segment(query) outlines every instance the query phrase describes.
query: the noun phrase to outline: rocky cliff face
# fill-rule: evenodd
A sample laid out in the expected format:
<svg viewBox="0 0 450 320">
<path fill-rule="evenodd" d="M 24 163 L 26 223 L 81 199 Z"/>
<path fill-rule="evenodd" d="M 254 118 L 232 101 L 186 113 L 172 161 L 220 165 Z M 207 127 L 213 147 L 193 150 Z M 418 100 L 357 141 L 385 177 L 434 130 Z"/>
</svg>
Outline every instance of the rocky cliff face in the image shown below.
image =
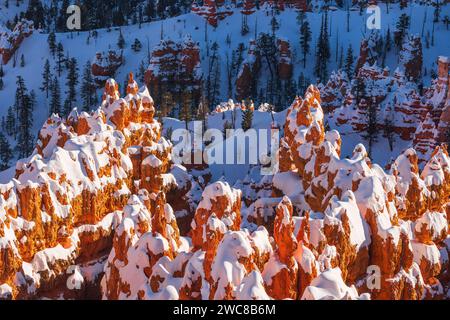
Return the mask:
<svg viewBox="0 0 450 320">
<path fill-rule="evenodd" d="M 431 87 L 424 88 L 416 83 L 422 68 L 422 59 L 420 39 L 413 37 L 405 41 L 401 51 L 399 66 L 392 75 L 387 68 L 383 69 L 374 64 L 367 63 L 367 42 L 363 42 L 359 61 L 365 62 L 362 66 L 358 65 L 356 77 L 350 82 L 344 71 L 333 73 L 326 85 L 320 87 L 321 93 L 323 92 L 323 104 L 326 112 L 330 114 L 338 126 L 346 127 L 360 133 L 367 129 L 369 109 L 374 109 L 376 114 L 376 127 L 384 132 L 395 132 L 402 140 L 411 141 L 418 153 L 419 163 L 422 168 L 435 148 L 441 143 L 448 143 L 448 131 L 447 126 L 450 121 L 448 116 L 449 94 L 448 57 L 438 57 L 438 77 L 432 81 Z"/>
<path fill-rule="evenodd" d="M 116 70 L 122 65 L 123 61 L 123 57 L 122 52 L 119 52 L 112 50 L 106 53 L 104 52 L 97 52 L 95 58 L 91 65 L 91 72 L 97 85 L 101 86 L 105 85 L 106 80 L 110 78 L 114 77 Z"/>
<path fill-rule="evenodd" d="M 287 111 L 283 137 L 280 146 L 280 172 L 258 179 L 254 173 L 234 187 L 223 181 L 209 183 L 194 174 L 195 170 L 171 163 L 171 143 L 161 136 L 161 126 L 154 118 L 154 101 L 145 87 L 140 89 L 130 74 L 126 97 L 120 98 L 118 83 L 111 79 L 107 81 L 101 107 L 91 114 L 74 111 L 65 120 L 53 115 L 42 127 L 34 155 L 17 164 L 15 179 L 0 186 L 0 298 L 24 299 L 42 297 L 128 299 L 441 299 L 449 296 L 449 234 L 450 158 L 444 146 L 436 147 L 421 171 L 417 152 L 411 148 L 400 154 L 387 172 L 371 161 L 363 145 L 356 145 L 351 158 L 341 157 L 342 138 L 336 130 L 325 131 L 320 90 L 310 85 L 303 98 L 298 97 Z M 420 147 L 429 138 L 417 137 Z M 180 191 L 178 199 L 169 194 Z M 431 114 L 425 124 L 432 123 Z"/>
<path fill-rule="evenodd" d="M 271 0 L 244 0 L 240 1 L 232 0 L 204 0 L 202 5 L 199 5 L 195 0 L 192 6 L 191 11 L 204 18 L 211 26 L 216 27 L 218 26 L 219 22 L 229 16 L 234 14 L 233 8 L 241 8 L 241 13 L 245 15 L 251 15 L 257 10 L 255 9 L 267 5 L 283 11 L 287 6 L 301 10 L 306 11 L 308 7 L 307 1 L 303 0 L 277 0 L 279 1 Z"/>
<path fill-rule="evenodd" d="M 0 55 L 2 55 L 2 63 L 7 64 L 21 44 L 23 40 L 27 37 L 31 35 L 34 29 L 34 25 L 32 21 L 24 20 L 19 20 L 12 31 L 7 30 L 7 31 L 0 32 Z"/>
<path fill-rule="evenodd" d="M 174 103 L 178 102 L 181 103 L 183 96 L 188 92 L 183 92 L 181 88 L 187 88 L 194 105 L 198 105 L 201 94 L 202 81 L 203 76 L 200 64 L 200 49 L 197 43 L 194 42 L 190 36 L 186 36 L 181 42 L 175 42 L 171 40 L 162 40 L 160 44 L 153 50 L 149 66 L 145 74 L 145 81 L 154 96 L 156 101 L 160 103 L 164 94 L 169 92 Z"/>
</svg>

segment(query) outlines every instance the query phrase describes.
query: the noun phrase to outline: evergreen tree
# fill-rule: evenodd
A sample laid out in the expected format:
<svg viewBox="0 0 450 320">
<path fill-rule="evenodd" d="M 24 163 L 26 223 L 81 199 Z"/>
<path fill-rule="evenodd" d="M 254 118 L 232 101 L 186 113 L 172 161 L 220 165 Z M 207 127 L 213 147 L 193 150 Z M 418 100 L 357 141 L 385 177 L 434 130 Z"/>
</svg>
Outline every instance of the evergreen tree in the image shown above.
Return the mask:
<svg viewBox="0 0 450 320">
<path fill-rule="evenodd" d="M 133 41 L 135 42 L 131 45 L 132 50 L 136 52 L 139 52 L 141 50 L 142 46 L 141 42 L 137 38 Z"/>
<path fill-rule="evenodd" d="M 368 140 L 369 148 L 368 153 L 370 157 L 371 155 L 373 145 L 377 140 L 377 135 L 378 131 L 377 126 L 377 110 L 376 99 L 374 96 L 370 101 L 369 99 L 368 106 L 366 116 L 366 131 L 364 135 L 364 137 Z"/>
<path fill-rule="evenodd" d="M 352 46 L 350 44 L 349 47 L 348 47 L 345 61 L 345 65 L 344 69 L 350 81 L 353 77 L 353 65 L 354 59 Z"/>
<path fill-rule="evenodd" d="M 262 33 L 259 37 L 257 42 L 258 46 L 258 50 L 266 63 L 269 73 L 270 77 L 267 82 L 267 102 L 274 104 L 276 99 L 277 94 L 280 93 L 276 89 L 279 83 L 278 78 L 277 67 L 277 57 L 278 49 L 276 44 L 276 40 L 274 35 L 270 35 L 266 33 Z M 251 85 L 251 96 L 255 97 L 257 94 L 257 77 L 255 76 Z"/>
<path fill-rule="evenodd" d="M 20 60 L 20 67 L 23 67 L 21 68 L 25 67 L 25 59 L 23 54 L 22 53 Z"/>
<path fill-rule="evenodd" d="M 43 28 L 45 24 L 45 11 L 43 6 L 40 0 L 29 0 L 28 5 L 27 11 L 25 13 L 25 18 L 29 20 L 33 21 L 34 25 L 37 29 L 39 28 Z"/>
<path fill-rule="evenodd" d="M 159 117 L 161 120 L 164 116 L 165 117 L 170 114 L 174 105 L 174 103 L 172 95 L 169 90 L 165 90 L 162 96 L 159 113 Z"/>
<path fill-rule="evenodd" d="M 117 45 L 120 49 L 123 49 L 125 46 L 125 40 L 123 36 L 121 29 L 119 35 Z"/>
<path fill-rule="evenodd" d="M 32 127 L 33 105 L 33 95 L 29 95 L 23 79 L 21 76 L 18 76 L 16 81 L 17 87 L 14 107 L 18 116 L 17 118 L 18 124 L 17 132 L 18 136 L 17 151 L 18 149 L 19 157 L 22 158 L 27 157 L 33 151 L 34 145 L 33 137 L 31 133 Z"/>
<path fill-rule="evenodd" d="M 395 34 L 395 43 L 398 48 L 400 48 L 403 43 L 403 41 L 405 37 L 410 24 L 410 18 L 407 14 L 403 13 L 399 18 L 399 19 L 396 24 L 396 27 L 397 31 Z"/>
<path fill-rule="evenodd" d="M 91 65 L 90 61 L 87 61 L 84 68 L 81 89 L 82 107 L 84 111 L 89 111 L 93 105 L 95 101 L 96 90 L 94 81 L 91 72 Z"/>
<path fill-rule="evenodd" d="M 139 68 L 137 74 L 137 78 L 140 83 L 144 83 L 145 81 L 145 75 L 146 69 L 144 60 L 143 59 L 139 65 Z"/>
<path fill-rule="evenodd" d="M 60 43 L 62 42 L 58 43 L 56 51 L 57 60 L 57 64 L 56 69 L 60 78 L 62 70 L 62 69 L 65 58 L 64 53 L 64 49 L 62 43 Z"/>
<path fill-rule="evenodd" d="M 358 77 L 357 76 L 355 85 L 353 87 L 353 93 L 356 99 L 356 104 L 359 105 L 361 101 L 366 95 L 366 85 L 364 80 L 362 77 Z"/>
<path fill-rule="evenodd" d="M 387 139 L 389 144 L 390 150 L 392 153 L 394 146 L 394 122 L 391 116 L 389 115 L 387 116 L 386 117 L 384 123 L 384 133 Z"/>
<path fill-rule="evenodd" d="M 10 165 L 10 161 L 13 157 L 13 155 L 12 150 L 8 141 L 5 136 L 1 131 L 0 134 L 0 171 L 6 170 Z"/>
<path fill-rule="evenodd" d="M 42 74 L 43 80 L 42 87 L 40 87 L 41 91 L 46 92 L 46 97 L 48 98 L 51 85 L 51 81 L 52 81 L 51 77 L 50 64 L 48 59 L 47 59 L 44 66 L 44 70 Z"/>
<path fill-rule="evenodd" d="M 68 89 L 66 93 L 67 95 L 65 103 L 64 114 L 67 116 L 72 110 L 75 107 L 77 95 L 76 87 L 79 81 L 78 78 L 78 71 L 77 62 L 76 58 L 71 58 L 69 61 L 68 67 L 68 71 L 66 84 Z"/>
<path fill-rule="evenodd" d="M 215 41 L 211 48 L 211 53 L 209 61 L 208 72 L 206 83 L 206 90 L 207 100 L 211 102 L 214 106 L 216 104 L 220 93 L 220 88 L 221 84 L 220 73 L 221 67 L 220 62 L 219 45 Z"/>
<path fill-rule="evenodd" d="M 322 81 L 322 77 L 324 68 L 325 60 L 324 61 L 325 56 L 323 44 L 323 38 L 324 28 L 323 17 L 322 15 L 322 20 L 321 27 L 319 35 L 317 42 L 316 57 L 316 62 L 314 72 L 317 77 L 319 77 L 320 81 Z"/>
<path fill-rule="evenodd" d="M 304 20 L 303 24 L 301 26 L 300 32 L 301 36 L 300 39 L 300 43 L 303 53 L 303 66 L 305 69 L 306 65 L 306 57 L 310 50 L 311 31 L 310 28 L 308 20 Z"/>
<path fill-rule="evenodd" d="M 252 128 L 253 114 L 253 110 L 249 107 L 248 107 L 243 111 L 242 116 L 242 121 L 241 126 L 244 131 L 246 131 Z"/>
<path fill-rule="evenodd" d="M 185 127 L 187 131 L 188 129 L 189 121 L 191 120 L 192 114 L 192 92 L 187 89 L 183 92 L 182 97 L 182 106 L 181 110 L 180 119 L 185 122 Z"/>
<path fill-rule="evenodd" d="M 5 126 L 6 133 L 11 136 L 15 135 L 16 121 L 14 110 L 12 106 L 11 105 L 8 109 L 7 114 Z"/>
<path fill-rule="evenodd" d="M 0 78 L 4 76 L 3 64 L 1 64 L 0 67 Z"/>
<path fill-rule="evenodd" d="M 47 40 L 49 47 L 50 52 L 54 58 L 56 51 L 57 47 L 56 42 L 56 37 L 54 32 L 51 32 L 49 35 Z"/>
<path fill-rule="evenodd" d="M 61 103 L 60 88 L 58 80 L 59 79 L 55 76 L 53 80 L 53 82 L 51 86 L 51 99 L 49 111 L 49 117 L 53 114 L 61 114 Z"/>
</svg>

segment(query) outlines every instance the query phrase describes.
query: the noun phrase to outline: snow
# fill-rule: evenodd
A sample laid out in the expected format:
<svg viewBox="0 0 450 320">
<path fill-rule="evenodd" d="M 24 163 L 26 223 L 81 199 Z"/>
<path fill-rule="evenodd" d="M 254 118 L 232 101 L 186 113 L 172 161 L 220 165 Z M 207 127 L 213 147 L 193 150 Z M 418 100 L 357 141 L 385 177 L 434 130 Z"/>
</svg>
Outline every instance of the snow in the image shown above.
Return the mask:
<svg viewBox="0 0 450 320">
<path fill-rule="evenodd" d="M 426 244 L 418 242 L 419 241 L 412 240 L 411 243 L 414 258 L 414 262 L 418 264 L 419 265 L 421 265 L 422 260 L 424 260 L 431 264 L 431 266 L 440 264 L 440 252 L 436 245 L 434 243 L 430 244 Z"/>
<path fill-rule="evenodd" d="M 246 275 L 245 266 L 239 262 L 240 258 L 250 257 L 253 252 L 250 242 L 245 232 L 241 231 L 229 231 L 224 236 L 218 247 L 216 255 L 211 268 L 211 276 L 214 282 L 217 282 L 217 291 L 215 292 L 214 299 L 223 299 L 225 296 L 225 289 L 229 283 L 234 291 L 241 283 Z"/>
<path fill-rule="evenodd" d="M 415 232 L 421 232 L 422 228 L 425 227 L 425 230 L 431 231 L 432 239 L 438 239 L 441 237 L 442 233 L 446 234 L 448 232 L 448 228 L 447 217 L 445 213 L 439 212 L 432 212 L 428 211 L 422 215 L 416 222 L 414 228 Z"/>
<path fill-rule="evenodd" d="M 130 48 L 131 39 L 138 38 L 141 43 L 147 43 L 151 51 L 159 44 L 159 37 L 147 37 L 148 34 L 160 34 L 161 22 L 143 23 L 140 28 L 136 25 L 116 28 L 98 30 L 98 38 L 91 38 L 89 45 L 86 40 L 88 36 L 88 32 L 66 33 L 56 33 L 56 41 L 62 43 L 66 52 L 72 53 L 77 59 L 80 68 L 89 60 L 93 61 L 97 52 L 105 52 L 116 47 L 119 31 L 126 38 L 127 45 L 123 52 L 126 58 L 124 63 L 118 70 L 116 75 L 117 83 L 122 84 L 127 77 L 129 72 L 138 70 L 140 62 L 146 58 L 146 49 L 136 53 Z M 37 108 L 34 119 L 34 133 L 38 130 L 47 118 L 48 112 L 48 101 L 44 93 L 39 90 L 41 83 L 41 75 L 46 58 L 49 58 L 52 69 L 56 63 L 49 53 L 47 42 L 48 34 L 36 32 L 25 40 L 17 52 L 18 57 L 24 53 L 26 60 L 25 68 L 13 68 L 11 62 L 5 66 L 4 89 L 0 91 L 0 99 L 5 107 L 0 109 L 0 116 L 6 116 L 7 107 L 13 104 L 16 76 L 22 74 L 29 90 L 34 90 L 37 95 Z M 226 56 L 241 42 L 248 46 L 250 39 L 254 37 L 254 27 L 257 19 L 259 25 L 270 25 L 271 16 L 263 9 L 248 17 L 249 33 L 243 37 L 240 32 L 241 15 L 237 9 L 230 9 L 235 13 L 221 21 L 216 29 L 208 27 L 208 39 L 212 43 L 217 41 L 222 62 L 226 61 Z M 163 24 L 166 38 L 183 40 L 187 35 L 191 35 L 193 42 L 200 42 L 202 70 L 207 70 L 208 62 L 204 43 L 205 25 L 203 18 L 193 13 L 189 13 L 178 17 L 166 19 Z M 361 38 L 361 30 L 366 23 L 366 15 L 350 11 L 350 32 L 346 31 L 347 14 L 344 9 L 328 12 L 330 19 L 330 44 L 334 44 L 337 38 L 344 49 L 351 44 L 356 54 Z M 298 29 L 295 10 L 288 8 L 280 13 L 278 20 L 280 27 L 276 32 L 278 38 L 286 39 L 290 42 L 293 53 L 294 74 L 293 79 L 297 79 L 301 72 L 306 75 L 313 74 L 314 63 L 308 63 L 303 70 L 297 32 L 291 32 Z M 434 34 L 436 44 L 428 48 L 424 45 L 424 67 L 433 71 L 436 58 L 450 52 L 444 24 L 436 24 Z M 424 14 L 432 15 L 432 8 L 413 3 L 408 8 L 408 12 L 412 19 L 410 29 L 411 34 L 421 34 Z M 384 34 L 388 28 L 394 31 L 398 16 L 402 13 L 397 4 L 390 4 L 389 13 L 386 12 L 385 6 L 381 6 L 383 21 L 380 32 Z M 313 33 L 311 47 L 314 48 L 320 28 L 320 20 L 317 12 L 306 12 Z M 393 154 L 397 154 L 402 148 L 400 145 L 396 151 L 375 154 L 375 162 L 385 164 Z M 397 64 L 396 57 L 390 52 L 385 62 L 393 70 Z M 2 8 L 10 20 L 16 13 L 25 8 L 24 4 L 23 7 L 6 10 Z M 221 63 L 222 83 L 226 83 L 226 63 Z M 221 89 L 221 100 L 228 100 L 227 89 L 224 84 Z M 432 30 L 432 19 L 428 18 L 425 27 L 425 34 Z M 328 70 L 337 70 L 337 64 L 335 59 L 331 59 Z M 65 81 L 60 81 L 63 102 L 64 101 Z M 442 6 L 441 16 L 448 15 L 448 6 Z M 382 137 L 376 146 L 387 146 L 386 140 Z M 307 56 L 308 61 L 314 61 L 314 49 Z M 335 55 L 335 45 L 330 45 L 331 55 Z M 226 42 L 227 34 L 232 39 L 230 47 Z M 344 142 L 343 154 L 347 155 L 347 148 Z M 425 76 L 425 84 L 429 80 L 429 76 Z M 364 29 L 363 33 L 368 34 L 370 30 Z M 66 71 L 63 71 L 62 78 L 66 77 Z M 353 147 L 353 141 L 347 144 Z M 315 82 L 313 76 L 310 82 Z M 351 135 L 356 139 L 358 135 Z M 265 81 L 263 76 L 260 81 Z M 7 19 L 0 17 L 3 21 Z"/>
<path fill-rule="evenodd" d="M 312 280 L 311 285 L 306 288 L 303 295 L 301 299 L 304 300 L 356 300 L 358 299 L 365 300 L 369 299 L 370 295 L 366 294 L 359 296 L 358 292 L 354 286 L 349 287 L 343 282 L 341 271 L 338 267 L 333 269 L 329 269 L 320 274 L 318 277 Z"/>
<path fill-rule="evenodd" d="M 267 294 L 265 290 L 264 285 L 263 279 L 259 271 L 254 270 L 244 277 L 236 294 L 236 299 L 241 300 L 269 300 L 271 299 Z"/>
<path fill-rule="evenodd" d="M 231 210 L 231 205 L 235 203 L 240 195 L 240 190 L 232 189 L 228 183 L 221 181 L 216 182 L 208 185 L 204 190 L 202 195 L 202 199 L 198 206 L 198 210 L 200 208 L 208 210 L 211 210 L 212 205 L 211 201 L 215 201 L 219 197 L 225 197 L 229 199 L 228 206 L 225 211 Z"/>
<path fill-rule="evenodd" d="M 335 196 L 330 201 L 329 206 L 325 212 L 325 216 L 324 221 L 325 225 L 332 225 L 336 224 L 342 228 L 342 223 L 340 220 L 345 212 L 348 219 L 350 230 L 350 243 L 355 246 L 357 251 L 361 247 L 367 247 L 370 243 L 370 235 L 368 223 L 363 218 L 360 212 L 354 195 L 352 191 L 345 191 L 340 202 Z"/>
</svg>

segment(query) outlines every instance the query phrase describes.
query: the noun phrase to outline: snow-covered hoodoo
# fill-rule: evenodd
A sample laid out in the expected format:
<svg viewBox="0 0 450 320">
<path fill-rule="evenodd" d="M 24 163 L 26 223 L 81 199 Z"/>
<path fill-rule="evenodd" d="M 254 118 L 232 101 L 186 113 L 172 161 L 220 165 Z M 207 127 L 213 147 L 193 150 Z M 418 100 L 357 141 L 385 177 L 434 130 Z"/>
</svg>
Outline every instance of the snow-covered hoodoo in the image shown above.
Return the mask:
<svg viewBox="0 0 450 320">
<path fill-rule="evenodd" d="M 448 225 L 450 185 L 450 159 L 445 146 L 437 146 L 421 171 L 415 149 L 407 149 L 393 162 L 388 173 L 371 161 L 363 145 L 357 144 L 350 159 L 341 157 L 341 135 L 335 130 L 325 131 L 320 91 L 311 85 L 302 98 L 298 97 L 287 111 L 283 137 L 280 144 L 280 171 L 252 185 L 232 186 L 223 181 L 210 183 L 191 174 L 190 169 L 171 162 L 172 143 L 161 136 L 161 124 L 154 119 L 155 105 L 146 87 L 140 88 L 130 74 L 125 97 L 120 97 L 118 84 L 112 79 L 106 81 L 102 105 L 92 113 L 73 111 L 65 120 L 54 114 L 42 127 L 33 156 L 17 164 L 15 178 L 0 187 L 0 297 L 8 299 L 44 297 L 126 299 L 421 299 L 443 298 L 448 295 L 449 271 L 448 259 L 449 247 Z M 416 138 L 425 142 L 426 136 Z"/>
</svg>

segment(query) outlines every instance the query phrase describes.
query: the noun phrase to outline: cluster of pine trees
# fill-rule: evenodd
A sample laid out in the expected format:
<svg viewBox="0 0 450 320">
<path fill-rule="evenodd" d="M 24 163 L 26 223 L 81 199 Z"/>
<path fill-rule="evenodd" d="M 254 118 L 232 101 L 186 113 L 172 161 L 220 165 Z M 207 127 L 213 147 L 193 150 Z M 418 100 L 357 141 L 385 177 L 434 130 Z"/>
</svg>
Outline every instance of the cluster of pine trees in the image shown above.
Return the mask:
<svg viewBox="0 0 450 320">
<path fill-rule="evenodd" d="M 98 0 L 79 0 L 74 3 L 80 6 L 82 18 L 82 30 L 89 30 L 134 24 L 139 24 L 158 19 L 163 19 L 175 16 L 190 11 L 193 0 L 116 0 L 112 1 Z M 53 31 L 60 32 L 68 32 L 66 24 L 68 16 L 66 9 L 75 2 L 69 0 L 57 1 L 27 0 L 3 0 L 7 9 L 11 6 L 19 6 L 25 3 L 29 3 L 25 11 L 15 16 L 13 20 L 6 23 L 10 28 L 16 24 L 21 18 L 25 18 L 34 22 L 35 26 L 49 32 Z"/>
<path fill-rule="evenodd" d="M 35 140 L 33 133 L 33 113 L 36 103 L 36 96 L 34 90 L 28 91 L 24 79 L 20 76 L 18 76 L 16 82 L 17 86 L 15 96 L 14 105 L 8 108 L 7 116 L 2 118 L 1 127 L 2 125 L 2 131 L 0 134 L 0 169 L 4 170 L 9 167 L 10 162 L 13 158 L 15 153 L 20 159 L 28 156 L 33 152 Z M 10 143 L 11 140 L 17 140 L 16 147 L 12 150 Z"/>
</svg>

